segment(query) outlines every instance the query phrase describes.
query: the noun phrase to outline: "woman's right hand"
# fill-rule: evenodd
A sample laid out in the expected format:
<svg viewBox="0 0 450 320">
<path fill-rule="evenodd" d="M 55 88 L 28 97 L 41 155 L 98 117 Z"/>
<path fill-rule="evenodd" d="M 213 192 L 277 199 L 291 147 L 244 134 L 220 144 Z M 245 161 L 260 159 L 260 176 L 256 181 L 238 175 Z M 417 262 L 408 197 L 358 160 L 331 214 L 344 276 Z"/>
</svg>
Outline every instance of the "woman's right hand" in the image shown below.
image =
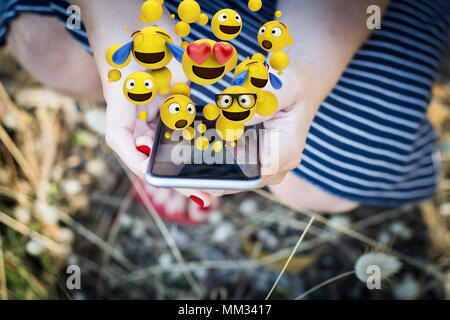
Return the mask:
<svg viewBox="0 0 450 320">
<path fill-rule="evenodd" d="M 132 58 L 129 65 L 119 70 L 121 74 L 121 80 L 111 83 L 108 78 L 108 72 L 113 68 L 106 62 L 105 53 L 109 47 L 116 44 L 126 44 L 131 40 L 132 33 L 148 26 L 140 22 L 142 1 L 136 0 L 122 1 L 100 0 L 93 1 L 87 0 L 73 0 L 72 3 L 81 6 L 81 15 L 87 29 L 90 43 L 102 81 L 103 93 L 107 105 L 106 116 L 106 140 L 108 144 L 131 171 L 140 177 L 144 176 L 148 158 L 147 154 L 152 145 L 160 106 L 165 97 L 158 95 L 147 105 L 137 106 L 129 101 L 123 94 L 123 83 L 130 74 L 140 71 L 148 71 Z M 170 13 L 165 9 L 163 16 L 157 23 L 160 27 L 166 30 L 173 36 L 175 43 L 180 44 L 182 40 L 174 35 L 174 22 L 169 17 Z M 186 82 L 186 78 L 179 63 L 173 59 L 168 66 L 172 73 L 171 85 L 177 82 Z M 137 117 L 142 110 L 148 114 L 147 120 L 141 120 Z M 97 12 L 103 12 L 99 16 Z M 138 151 L 136 147 L 143 151 Z"/>
</svg>

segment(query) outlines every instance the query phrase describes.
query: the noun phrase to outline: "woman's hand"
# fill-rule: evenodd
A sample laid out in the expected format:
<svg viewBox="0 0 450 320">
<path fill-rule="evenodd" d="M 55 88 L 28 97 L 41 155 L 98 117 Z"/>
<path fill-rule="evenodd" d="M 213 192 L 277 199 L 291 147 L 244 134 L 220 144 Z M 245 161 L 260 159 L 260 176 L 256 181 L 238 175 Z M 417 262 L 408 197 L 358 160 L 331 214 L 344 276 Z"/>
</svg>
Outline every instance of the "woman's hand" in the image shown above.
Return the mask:
<svg viewBox="0 0 450 320">
<path fill-rule="evenodd" d="M 116 44 L 124 44 L 130 41 L 132 32 L 139 30 L 147 26 L 139 22 L 139 18 L 142 1 L 138 0 L 123 1 L 119 0 L 71 0 L 72 4 L 80 5 L 82 17 L 87 29 L 90 43 L 102 81 L 104 97 L 107 104 L 107 117 L 106 140 L 108 144 L 131 171 L 142 179 L 146 172 L 148 157 L 143 151 L 149 151 L 153 143 L 160 107 L 165 97 L 159 95 L 147 105 L 139 106 L 134 105 L 124 97 L 122 88 L 124 79 L 134 72 L 146 70 L 132 59 L 128 66 L 120 70 L 122 74 L 121 80 L 116 82 L 109 82 L 107 74 L 112 68 L 106 63 L 105 54 L 110 46 Z M 190 190 L 180 189 L 179 192 L 207 207 L 211 204 L 211 199 L 208 194 L 199 190 Z M 179 63 L 174 59 L 166 66 L 171 70 L 172 76 L 171 85 L 178 82 L 188 82 Z M 180 44 L 182 40 L 174 35 L 174 22 L 169 17 L 168 11 L 164 9 L 164 15 L 158 22 L 158 26 L 168 31 L 172 36 L 176 44 Z M 137 117 L 141 111 L 147 111 L 148 117 L 146 121 L 141 120 Z M 126 31 L 123 26 L 127 26 Z M 137 146 L 141 151 L 137 151 Z"/>
<path fill-rule="evenodd" d="M 105 53 L 110 46 L 116 44 L 125 44 L 131 41 L 131 34 L 147 26 L 139 21 L 141 11 L 142 1 L 136 0 L 123 1 L 109 0 L 72 0 L 71 2 L 81 7 L 81 15 L 88 31 L 90 45 L 93 51 L 99 73 L 102 81 L 104 98 L 107 104 L 107 117 L 106 140 L 108 144 L 134 173 L 140 177 L 144 177 L 148 157 L 143 153 L 138 151 L 136 147 L 144 146 L 151 148 L 155 131 L 160 105 L 164 97 L 159 95 L 147 105 L 137 106 L 126 99 L 123 93 L 123 84 L 126 77 L 135 72 L 147 70 L 132 59 L 129 65 L 119 70 L 122 75 L 120 80 L 116 82 L 109 82 L 108 73 L 112 68 L 105 59 Z M 176 82 L 187 81 L 178 63 L 173 60 L 168 66 L 172 73 L 171 85 Z M 173 35 L 174 23 L 169 17 L 169 12 L 165 10 L 162 19 L 157 22 L 159 26 L 167 30 Z M 137 117 L 141 111 L 147 112 L 148 116 L 147 121 L 141 120 Z M 179 38 L 173 37 L 176 43 L 182 42 Z"/>
<path fill-rule="evenodd" d="M 283 181 L 287 173 L 296 167 L 300 162 L 303 149 L 309 128 L 319 103 L 311 85 L 310 76 L 308 70 L 297 70 L 293 67 L 291 71 L 286 70 L 283 80 L 284 85 L 281 90 L 276 90 L 270 89 L 277 97 L 279 101 L 279 106 L 275 114 L 269 117 L 262 117 L 257 115 L 245 125 L 253 125 L 262 122 L 264 129 L 260 131 L 261 146 L 259 156 L 261 164 L 261 173 L 263 180 L 262 186 L 277 184 Z M 210 202 L 212 198 L 228 194 L 236 193 L 240 191 L 220 190 L 205 190 L 205 194 Z M 183 190 L 183 192 L 190 192 L 190 190 Z"/>
</svg>

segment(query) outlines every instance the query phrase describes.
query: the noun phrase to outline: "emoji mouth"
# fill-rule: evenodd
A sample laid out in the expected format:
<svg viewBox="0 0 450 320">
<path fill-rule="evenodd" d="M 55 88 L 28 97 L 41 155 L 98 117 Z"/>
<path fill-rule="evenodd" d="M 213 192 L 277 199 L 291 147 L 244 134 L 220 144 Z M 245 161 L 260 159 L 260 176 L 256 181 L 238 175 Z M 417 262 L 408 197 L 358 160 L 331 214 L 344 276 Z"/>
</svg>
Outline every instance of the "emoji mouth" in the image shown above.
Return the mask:
<svg viewBox="0 0 450 320">
<path fill-rule="evenodd" d="M 222 111 L 223 114 L 225 118 L 226 118 L 233 121 L 240 121 L 246 119 L 250 114 L 250 110 L 246 110 L 248 111 L 238 112 L 232 112 Z"/>
<path fill-rule="evenodd" d="M 184 128 L 188 123 L 187 121 L 183 119 L 184 120 L 180 120 L 176 121 L 175 126 L 175 127 L 181 129 L 179 128 Z"/>
<path fill-rule="evenodd" d="M 134 54 L 137 60 L 144 63 L 148 64 L 152 64 L 157 63 L 164 59 L 165 55 L 165 52 L 150 53 L 146 53 L 140 52 L 135 51 Z"/>
<path fill-rule="evenodd" d="M 251 79 L 250 80 L 252 85 L 258 88 L 264 88 L 266 85 L 268 81 L 268 79 L 263 79 L 251 77 Z"/>
<path fill-rule="evenodd" d="M 135 94 L 128 92 L 128 96 L 131 100 L 141 102 L 148 100 L 151 98 L 153 93 L 152 92 L 144 94 Z"/>
<path fill-rule="evenodd" d="M 238 33 L 241 29 L 241 26 L 232 26 L 220 25 L 219 28 L 223 33 L 228 34 L 234 34 Z"/>
<path fill-rule="evenodd" d="M 205 79 L 214 79 L 220 77 L 223 73 L 225 69 L 225 67 L 223 66 L 215 68 L 208 68 L 196 66 L 193 66 L 192 70 L 194 74 L 200 78 Z"/>
<path fill-rule="evenodd" d="M 270 49 L 272 48 L 272 44 L 271 41 L 265 40 L 263 41 L 262 42 L 262 46 L 266 49 Z"/>
</svg>

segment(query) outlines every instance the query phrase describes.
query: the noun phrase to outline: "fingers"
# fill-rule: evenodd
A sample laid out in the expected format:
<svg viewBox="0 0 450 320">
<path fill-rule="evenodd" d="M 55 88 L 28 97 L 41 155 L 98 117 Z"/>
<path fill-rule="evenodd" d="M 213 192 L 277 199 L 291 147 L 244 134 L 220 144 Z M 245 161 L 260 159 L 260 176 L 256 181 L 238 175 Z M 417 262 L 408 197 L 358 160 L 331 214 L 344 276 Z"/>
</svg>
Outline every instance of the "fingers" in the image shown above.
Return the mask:
<svg viewBox="0 0 450 320">
<path fill-rule="evenodd" d="M 312 117 L 311 107 L 309 103 L 299 102 L 293 106 L 280 111 L 273 117 L 265 122 L 265 127 L 260 134 L 260 151 L 261 173 L 264 179 L 263 185 L 281 184 L 288 172 L 296 168 L 300 163 L 304 146 Z"/>
<path fill-rule="evenodd" d="M 136 119 L 136 107 L 132 104 L 123 96 L 122 92 L 118 92 L 112 90 L 107 97 L 106 134 L 105 139 L 108 144 L 117 154 L 127 167 L 137 175 L 143 177 L 145 173 L 147 158 L 144 154 L 136 150 L 134 134 Z"/>
<path fill-rule="evenodd" d="M 200 207 L 202 208 L 206 208 L 210 206 L 212 201 L 212 199 L 211 195 L 207 192 L 199 190 L 193 189 L 180 189 L 175 189 L 175 192 L 176 191 L 190 199 Z"/>
<path fill-rule="evenodd" d="M 266 86 L 265 90 L 272 92 L 277 97 L 278 101 L 278 106 L 277 110 L 274 115 L 278 112 L 294 105 L 299 101 L 301 101 L 308 94 L 307 89 L 306 76 L 300 75 L 296 72 L 289 69 L 286 69 L 281 77 L 283 84 L 282 88 L 278 90 L 273 89 L 270 83 Z M 254 125 L 268 120 L 274 116 L 265 117 L 255 114 L 251 120 L 245 124 L 248 126 Z"/>
</svg>

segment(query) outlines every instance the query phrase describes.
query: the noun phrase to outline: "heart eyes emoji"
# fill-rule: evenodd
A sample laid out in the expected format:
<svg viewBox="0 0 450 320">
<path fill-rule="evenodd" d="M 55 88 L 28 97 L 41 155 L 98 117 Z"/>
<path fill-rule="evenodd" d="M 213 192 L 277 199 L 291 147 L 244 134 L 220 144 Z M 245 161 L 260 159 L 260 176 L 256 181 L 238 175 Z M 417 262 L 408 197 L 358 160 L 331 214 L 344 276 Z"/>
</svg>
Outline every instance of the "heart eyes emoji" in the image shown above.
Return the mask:
<svg viewBox="0 0 450 320">
<path fill-rule="evenodd" d="M 187 54 L 196 64 L 201 65 L 208 59 L 211 54 L 211 47 L 209 43 L 205 42 L 195 43 L 195 42 L 188 45 L 186 49 Z M 230 44 L 217 42 L 219 43 L 215 43 L 212 51 L 217 61 L 222 65 L 226 64 L 232 57 L 234 52 L 233 48 Z"/>
</svg>

